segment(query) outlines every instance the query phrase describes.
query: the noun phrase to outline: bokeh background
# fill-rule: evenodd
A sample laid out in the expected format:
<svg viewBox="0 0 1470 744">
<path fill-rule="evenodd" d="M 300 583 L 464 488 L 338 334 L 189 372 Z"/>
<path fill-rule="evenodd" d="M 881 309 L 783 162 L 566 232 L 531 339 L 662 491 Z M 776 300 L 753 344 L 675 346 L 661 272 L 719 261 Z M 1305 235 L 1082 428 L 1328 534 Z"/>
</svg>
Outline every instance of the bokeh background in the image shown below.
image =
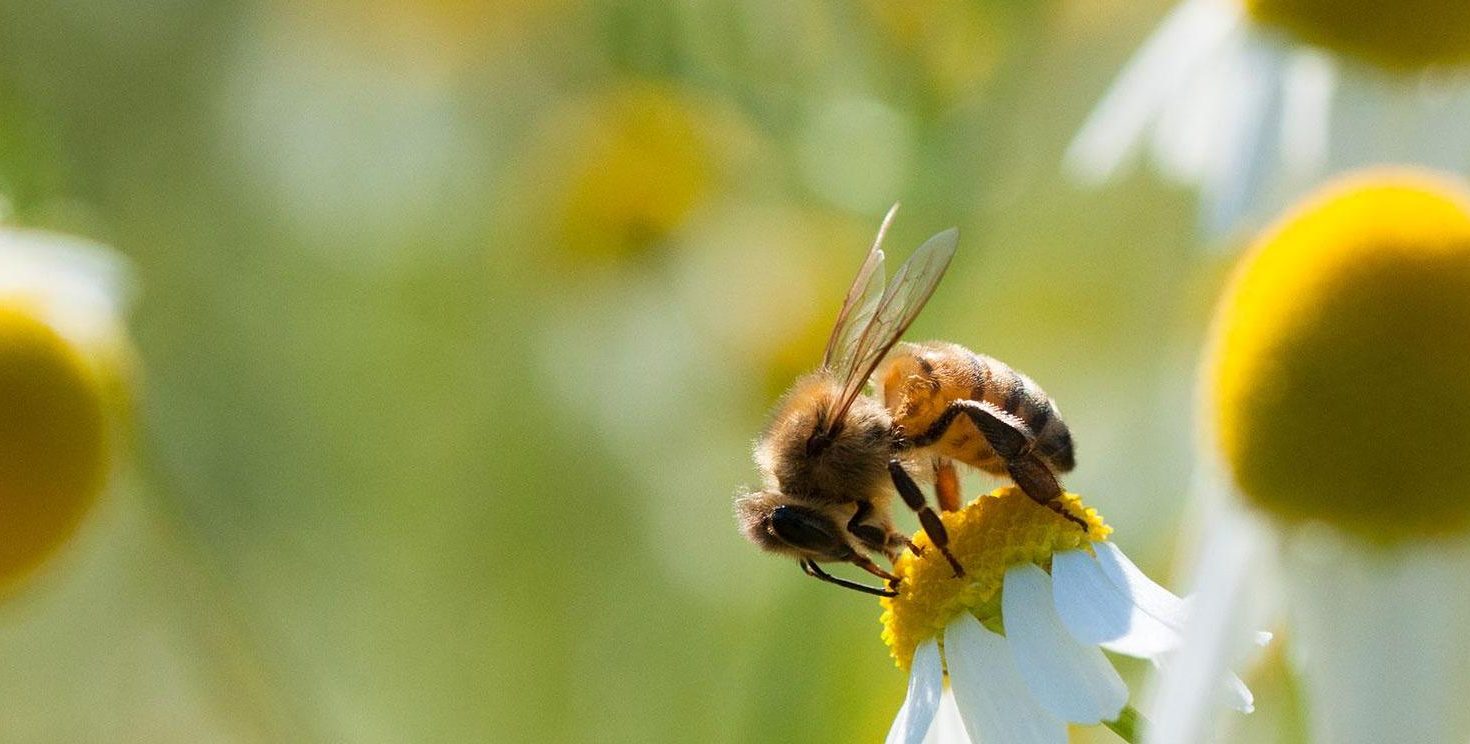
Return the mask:
<svg viewBox="0 0 1470 744">
<path fill-rule="evenodd" d="M 142 367 L 130 448 L 107 497 L 66 551 L 0 612 L 0 739 L 17 742 L 212 741 L 880 741 L 907 684 L 879 640 L 876 601 L 820 584 L 746 544 L 733 527 L 731 496 L 757 478 L 748 451 L 770 405 L 794 376 L 816 364 L 841 296 L 889 203 L 904 202 L 888 247 L 900 259 L 932 232 L 957 224 L 962 248 L 945 282 L 909 336 L 947 338 L 1000 357 L 1031 374 L 1058 399 L 1079 442 L 1079 468 L 1068 482 L 1118 526 L 1117 541 L 1151 573 L 1177 588 L 1176 548 L 1189 539 L 1193 374 L 1210 307 L 1238 238 L 1211 253 L 1195 231 L 1193 197 L 1143 174 L 1096 193 L 1067 184 L 1057 165 L 1067 140 L 1126 57 L 1167 9 L 1166 0 L 653 1 L 173 0 L 0 3 L 0 187 L 10 224 L 50 228 L 111 243 L 134 264 L 138 292 L 130 320 Z M 1290 679 L 1270 657 L 1252 675 L 1260 711 L 1235 723 L 1241 741 L 1295 741 L 1300 726 Z M 1077 741 L 1113 741 L 1100 727 Z M 970 494 L 994 484 L 972 475 Z"/>
</svg>

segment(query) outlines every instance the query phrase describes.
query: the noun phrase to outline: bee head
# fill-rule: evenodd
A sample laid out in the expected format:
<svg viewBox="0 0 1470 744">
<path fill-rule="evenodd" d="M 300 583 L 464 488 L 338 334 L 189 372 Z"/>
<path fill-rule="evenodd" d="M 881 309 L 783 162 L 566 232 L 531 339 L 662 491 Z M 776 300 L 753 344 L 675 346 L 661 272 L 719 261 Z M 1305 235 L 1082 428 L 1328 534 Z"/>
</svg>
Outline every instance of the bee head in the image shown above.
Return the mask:
<svg viewBox="0 0 1470 744">
<path fill-rule="evenodd" d="M 767 551 L 822 561 L 838 561 L 847 559 L 855 553 L 838 522 L 821 509 L 797 501 L 779 492 L 766 490 L 747 494 L 736 499 L 735 506 L 742 531 L 748 539 Z"/>
</svg>

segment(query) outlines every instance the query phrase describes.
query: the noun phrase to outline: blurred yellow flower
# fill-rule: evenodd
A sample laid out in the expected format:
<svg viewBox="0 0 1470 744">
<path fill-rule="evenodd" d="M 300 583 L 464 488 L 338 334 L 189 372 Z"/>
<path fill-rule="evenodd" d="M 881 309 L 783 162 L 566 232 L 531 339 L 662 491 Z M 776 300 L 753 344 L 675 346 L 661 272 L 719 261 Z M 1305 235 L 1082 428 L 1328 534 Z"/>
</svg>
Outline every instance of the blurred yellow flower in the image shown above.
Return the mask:
<svg viewBox="0 0 1470 744">
<path fill-rule="evenodd" d="M 1211 365 L 1216 432 L 1231 473 L 1246 499 L 1285 520 L 1320 519 L 1369 539 L 1386 540 L 1458 531 L 1470 526 L 1470 470 L 1464 459 L 1470 448 L 1470 201 L 1458 184 L 1419 172 L 1372 172 L 1335 186 L 1288 216 L 1261 239 L 1243 263 L 1219 310 L 1219 337 Z"/>
<path fill-rule="evenodd" d="M 894 46 L 898 59 L 917 61 L 926 78 L 925 93 L 937 95 L 943 103 L 949 104 L 975 94 L 978 89 L 992 80 L 1005 51 L 1005 30 L 992 5 L 961 0 L 925 0 L 921 2 L 894 3 L 881 0 L 869 0 L 863 5 L 887 41 Z"/>
<path fill-rule="evenodd" d="M 120 268 L 99 248 L 54 236 L 0 228 L 0 399 L 6 402 L 0 410 L 0 595 L 8 593 L 71 537 L 107 483 L 116 433 L 113 427 L 126 374 L 126 346 L 116 319 L 118 291 L 122 285 Z"/>
<path fill-rule="evenodd" d="M 543 184 L 541 208 L 548 210 L 552 242 L 574 260 L 620 260 L 649 249 L 670 236 L 712 190 L 717 168 L 713 123 L 699 107 L 668 87 L 636 82 L 610 89 L 556 110 L 538 152 L 529 164 Z"/>
<path fill-rule="evenodd" d="M 39 320 L 31 309 L 0 303 L 0 398 L 6 401 L 5 412 L 0 417 L 0 588 L 29 573 L 73 532 L 101 489 L 107 467 L 107 442 L 102 390 L 97 377 L 76 351 L 53 329 Z"/>
<path fill-rule="evenodd" d="M 1242 0 L 1250 15 L 1260 23 L 1284 28 L 1307 42 L 1394 69 L 1412 69 L 1435 65 L 1453 65 L 1470 61 L 1470 4 L 1460 0 Z"/>
</svg>

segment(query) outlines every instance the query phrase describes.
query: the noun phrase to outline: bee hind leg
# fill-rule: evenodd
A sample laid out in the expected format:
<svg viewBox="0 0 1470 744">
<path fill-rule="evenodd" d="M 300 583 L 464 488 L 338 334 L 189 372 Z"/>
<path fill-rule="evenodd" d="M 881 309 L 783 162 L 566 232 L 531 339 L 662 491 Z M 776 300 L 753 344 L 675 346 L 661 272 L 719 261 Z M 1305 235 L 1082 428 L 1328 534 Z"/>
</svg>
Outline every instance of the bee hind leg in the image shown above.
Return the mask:
<svg viewBox="0 0 1470 744">
<path fill-rule="evenodd" d="M 936 500 L 941 511 L 958 511 L 961 507 L 959 479 L 956 468 L 952 460 L 945 458 L 935 458 L 935 482 Z"/>
<path fill-rule="evenodd" d="M 1052 470 L 1035 452 L 1035 438 L 1027 426 L 1017 418 L 984 401 L 958 400 L 952 402 L 946 412 L 959 411 L 971 420 L 1006 466 L 1007 471 L 1017 486 L 1031 498 L 1081 527 L 1085 532 L 1088 528 L 1087 523 L 1066 510 L 1061 501 L 1063 491 Z"/>
<path fill-rule="evenodd" d="M 801 559 L 799 563 L 803 570 L 808 576 L 849 589 L 878 596 L 889 597 L 897 596 L 897 591 L 890 587 L 886 589 L 866 585 L 837 577 L 827 573 L 814 561 L 810 559 Z M 896 582 L 897 576 L 892 581 Z"/>
</svg>

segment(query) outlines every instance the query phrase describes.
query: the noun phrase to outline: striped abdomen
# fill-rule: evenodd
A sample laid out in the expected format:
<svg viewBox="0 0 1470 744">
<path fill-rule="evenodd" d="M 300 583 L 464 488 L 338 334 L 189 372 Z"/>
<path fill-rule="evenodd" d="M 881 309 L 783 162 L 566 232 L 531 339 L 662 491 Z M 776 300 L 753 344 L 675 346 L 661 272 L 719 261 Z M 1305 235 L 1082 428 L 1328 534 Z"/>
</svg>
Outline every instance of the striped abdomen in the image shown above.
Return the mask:
<svg viewBox="0 0 1470 744">
<path fill-rule="evenodd" d="M 899 343 L 875 374 L 874 381 L 888 410 L 911 437 L 927 432 L 951 401 L 959 399 L 983 400 L 1021 419 L 1036 437 L 1036 450 L 1055 471 L 1066 472 L 1075 466 L 1071 436 L 1052 399 L 1032 380 L 1003 362 L 948 342 L 928 342 L 920 344 Z M 955 419 L 943 436 L 930 447 L 935 453 L 996 474 L 1005 474 L 1005 467 L 970 420 L 962 416 Z"/>
</svg>

